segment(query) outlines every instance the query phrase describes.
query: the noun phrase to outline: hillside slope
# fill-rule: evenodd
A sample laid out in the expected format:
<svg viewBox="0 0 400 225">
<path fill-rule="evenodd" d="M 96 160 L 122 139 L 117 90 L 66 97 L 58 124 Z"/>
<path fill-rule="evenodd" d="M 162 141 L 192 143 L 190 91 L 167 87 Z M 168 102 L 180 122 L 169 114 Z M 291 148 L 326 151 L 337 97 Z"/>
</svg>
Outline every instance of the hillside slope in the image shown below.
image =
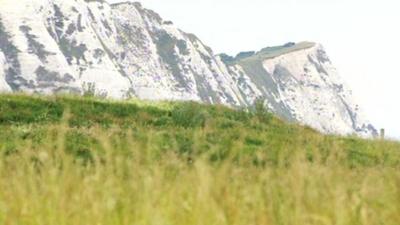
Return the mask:
<svg viewBox="0 0 400 225">
<path fill-rule="evenodd" d="M 156 13 L 143 7 L 138 3 L 122 3 L 111 5 L 103 1 L 25 0 L 18 1 L 4 0 L 0 9 L 0 92 L 55 93 L 61 92 L 80 93 L 90 89 L 98 95 L 121 99 L 133 96 L 143 99 L 162 100 L 190 100 L 236 107 L 246 107 L 252 105 L 257 98 L 265 99 L 267 104 L 273 112 L 285 119 L 306 124 L 326 133 L 347 134 L 355 133 L 362 136 L 376 136 L 376 130 L 368 122 L 351 96 L 351 92 L 340 79 L 321 45 L 310 43 L 305 43 L 267 48 L 249 56 L 244 55 L 238 59 L 228 62 L 223 58 L 216 55 L 194 35 L 180 30 L 171 22 L 165 21 Z"/>
<path fill-rule="evenodd" d="M 264 155 L 264 163 L 273 163 L 277 154 L 287 157 L 295 156 L 298 150 L 301 154 L 311 150 L 316 153 L 322 151 L 326 154 L 334 154 L 340 150 L 340 155 L 332 155 L 332 157 L 342 157 L 343 163 L 362 165 L 389 164 L 400 165 L 400 145 L 396 142 L 376 140 L 365 140 L 355 137 L 344 137 L 322 134 L 312 128 L 286 122 L 274 116 L 261 107 L 255 109 L 245 110 L 235 110 L 219 105 L 205 105 L 193 102 L 149 102 L 137 100 L 123 101 L 113 101 L 90 98 L 72 97 L 39 97 L 20 95 L 0 95 L 0 120 L 1 132 L 0 144 L 2 151 L 17 151 L 25 145 L 17 146 L 22 143 L 28 144 L 34 132 L 43 132 L 42 128 L 50 129 L 54 126 L 61 126 L 66 129 L 85 137 L 81 140 L 97 139 L 88 132 L 92 129 L 109 130 L 124 130 L 121 134 L 132 132 L 142 135 L 155 135 L 152 140 L 156 152 L 166 148 L 177 153 L 195 157 L 203 155 L 217 155 L 225 160 L 231 154 L 244 154 L 255 158 L 259 154 Z M 72 152 L 79 152 L 87 150 L 87 154 L 97 154 L 100 147 L 92 142 L 88 142 L 83 146 L 73 142 L 79 140 L 66 138 L 76 147 Z M 45 134 L 37 138 L 47 138 Z M 391 157 L 380 158 L 387 154 Z"/>
</svg>

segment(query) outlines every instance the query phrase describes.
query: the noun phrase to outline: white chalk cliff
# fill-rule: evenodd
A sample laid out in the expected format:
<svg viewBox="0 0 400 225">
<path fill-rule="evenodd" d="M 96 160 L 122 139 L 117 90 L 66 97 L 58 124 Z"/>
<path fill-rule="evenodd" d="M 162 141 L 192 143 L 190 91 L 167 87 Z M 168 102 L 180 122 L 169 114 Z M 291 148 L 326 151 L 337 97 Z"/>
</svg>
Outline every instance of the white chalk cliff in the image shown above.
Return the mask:
<svg viewBox="0 0 400 225">
<path fill-rule="evenodd" d="M 376 130 L 367 121 L 353 98 L 350 90 L 341 79 L 321 45 L 313 43 L 289 43 L 282 46 L 265 48 L 258 52 L 244 52 L 235 57 L 231 57 L 224 54 L 216 55 L 194 35 L 180 30 L 171 22 L 165 21 L 156 13 L 143 7 L 138 3 L 129 3 L 109 4 L 103 1 L 81 0 L 2 0 L 0 8 L 0 92 L 21 92 L 48 94 L 63 92 L 81 93 L 90 86 L 95 88 L 96 94 L 113 98 L 123 98 L 134 96 L 142 99 L 161 100 L 191 100 L 214 104 L 222 104 L 234 107 L 244 107 L 252 105 L 256 99 L 262 98 L 273 112 L 287 120 L 300 122 L 326 133 L 345 134 L 357 134 L 363 136 L 376 135 Z"/>
</svg>

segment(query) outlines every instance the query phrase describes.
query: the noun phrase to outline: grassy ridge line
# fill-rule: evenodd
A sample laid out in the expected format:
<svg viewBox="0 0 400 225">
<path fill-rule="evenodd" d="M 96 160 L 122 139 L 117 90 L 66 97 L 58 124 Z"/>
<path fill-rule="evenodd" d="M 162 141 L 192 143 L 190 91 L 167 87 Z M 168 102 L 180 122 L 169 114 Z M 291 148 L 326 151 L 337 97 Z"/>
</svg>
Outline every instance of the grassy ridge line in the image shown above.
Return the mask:
<svg viewBox="0 0 400 225">
<path fill-rule="evenodd" d="M 78 117 L 84 117 L 94 122 L 105 123 L 112 122 L 108 119 L 122 120 L 131 118 L 139 112 L 140 104 L 137 100 L 133 103 L 126 103 L 108 100 L 103 100 L 91 98 L 67 97 L 69 96 L 59 97 L 44 97 L 20 95 L 4 95 L 0 97 L 0 124 L 49 123 L 56 122 L 60 122 L 61 119 L 65 110 L 69 110 Z M 142 107 L 144 112 L 146 110 L 150 113 L 154 113 L 154 116 L 157 116 L 164 111 L 165 104 L 153 105 L 149 102 L 146 107 Z M 103 121 L 96 117 L 99 116 L 103 117 Z"/>
<path fill-rule="evenodd" d="M 68 111 L 73 118 L 72 124 L 79 126 L 88 126 L 98 124 L 105 126 L 113 124 L 118 125 L 130 122 L 143 123 L 165 119 L 170 119 L 169 125 L 188 126 L 196 126 L 188 121 L 182 121 L 187 120 L 194 116 L 202 116 L 204 122 L 206 115 L 200 115 L 206 113 L 210 116 L 226 117 L 231 119 L 246 120 L 250 119 L 250 114 L 240 111 L 235 111 L 220 105 L 210 106 L 202 106 L 201 104 L 193 102 L 157 102 L 133 100 L 125 101 L 118 101 L 93 98 L 85 98 L 69 96 L 50 97 L 46 97 L 19 95 L 2 95 L 0 98 L 0 124 L 12 124 L 47 123 L 60 122 L 62 118 L 64 111 Z M 186 113 L 178 111 L 186 109 Z M 87 120 L 85 121 L 74 121 L 77 120 Z"/>
<path fill-rule="evenodd" d="M 249 112 L 234 110 L 221 106 L 202 105 L 195 103 L 171 103 L 165 102 L 159 104 L 136 101 L 132 103 L 70 97 L 58 97 L 54 98 L 40 97 L 32 97 L 21 95 L 2 95 L 0 99 L 0 126 L 4 132 L 0 133 L 0 151 L 5 152 L 16 152 L 34 140 L 40 144 L 43 137 L 51 136 L 51 132 L 58 132 L 51 128 L 59 124 L 66 123 L 66 145 L 69 153 L 92 160 L 94 154 L 102 151 L 96 136 L 91 133 L 97 130 L 117 130 L 121 133 L 132 133 L 135 140 L 147 146 L 151 135 L 153 154 L 159 156 L 167 152 L 173 152 L 190 158 L 202 156 L 206 156 L 213 161 L 232 159 L 249 160 L 258 165 L 276 165 L 288 163 L 297 154 L 304 155 L 311 163 L 317 159 L 325 163 L 331 156 L 346 166 L 370 166 L 383 165 L 400 166 L 400 144 L 396 142 L 384 141 L 365 140 L 354 137 L 347 137 L 325 136 L 307 127 L 286 123 L 261 109 L 254 112 Z"/>
<path fill-rule="evenodd" d="M 238 64 L 248 63 L 250 61 L 261 61 L 269 59 L 272 59 L 283 55 L 295 52 L 307 49 L 314 47 L 317 43 L 309 42 L 301 42 L 289 47 L 280 46 L 274 47 L 268 47 L 258 52 L 254 55 L 240 60 L 238 60 Z"/>
</svg>

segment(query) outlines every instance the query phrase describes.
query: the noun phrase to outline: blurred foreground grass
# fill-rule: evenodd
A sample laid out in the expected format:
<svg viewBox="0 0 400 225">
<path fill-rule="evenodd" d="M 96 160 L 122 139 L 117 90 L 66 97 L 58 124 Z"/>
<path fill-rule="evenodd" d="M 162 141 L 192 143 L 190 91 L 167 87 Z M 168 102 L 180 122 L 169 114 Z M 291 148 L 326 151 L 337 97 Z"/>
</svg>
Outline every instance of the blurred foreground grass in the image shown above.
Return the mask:
<svg viewBox="0 0 400 225">
<path fill-rule="evenodd" d="M 133 101 L 125 103 L 72 97 L 60 97 L 46 98 L 17 95 L 1 95 L 0 100 L 0 224 L 35 224 L 39 225 L 138 224 L 148 225 L 181 224 L 215 225 L 224 224 L 319 225 L 323 224 L 348 225 L 371 224 L 398 225 L 400 221 L 400 144 L 396 142 L 321 135 L 310 128 L 284 122 L 261 110 L 249 112 L 229 109 L 221 106 L 209 106 L 192 103 L 175 103 L 171 102 L 153 103 Z"/>
</svg>

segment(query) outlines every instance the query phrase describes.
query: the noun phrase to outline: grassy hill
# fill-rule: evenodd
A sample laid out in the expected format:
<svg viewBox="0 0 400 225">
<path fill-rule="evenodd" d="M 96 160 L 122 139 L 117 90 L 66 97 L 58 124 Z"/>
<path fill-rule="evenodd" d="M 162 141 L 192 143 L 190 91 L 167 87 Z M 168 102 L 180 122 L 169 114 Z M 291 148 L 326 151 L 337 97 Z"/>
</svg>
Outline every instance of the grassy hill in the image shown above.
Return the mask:
<svg viewBox="0 0 400 225">
<path fill-rule="evenodd" d="M 1 95 L 0 103 L 0 224 L 170 224 L 302 224 L 374 224 L 397 225 L 400 220 L 400 146 L 397 142 L 322 135 L 307 127 L 283 122 L 259 107 L 249 110 L 234 110 L 221 106 L 213 106 L 194 103 L 126 101 L 122 102 L 76 97 L 30 97 L 22 95 Z"/>
</svg>

